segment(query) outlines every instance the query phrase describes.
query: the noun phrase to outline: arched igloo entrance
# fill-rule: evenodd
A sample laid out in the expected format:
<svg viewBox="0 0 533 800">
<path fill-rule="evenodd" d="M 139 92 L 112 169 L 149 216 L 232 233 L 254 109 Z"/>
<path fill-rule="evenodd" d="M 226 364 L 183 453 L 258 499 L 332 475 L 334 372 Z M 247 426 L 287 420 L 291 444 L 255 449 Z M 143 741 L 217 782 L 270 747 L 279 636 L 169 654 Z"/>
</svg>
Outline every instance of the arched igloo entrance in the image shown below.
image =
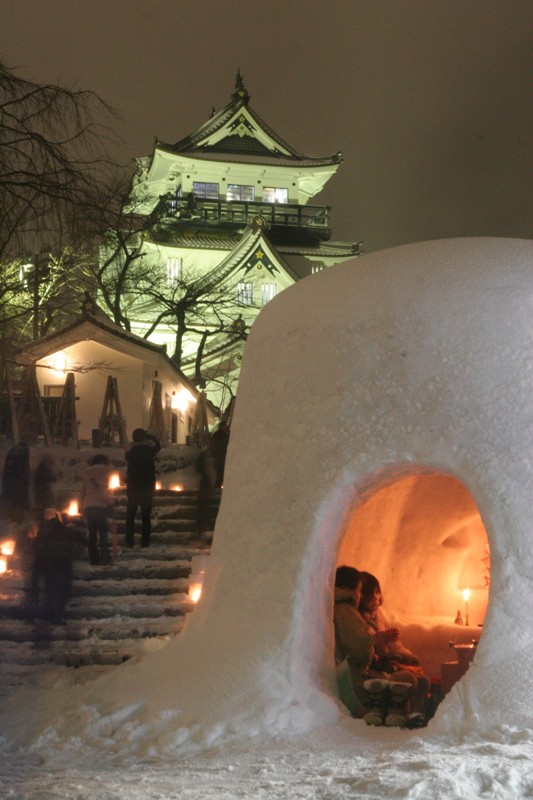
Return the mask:
<svg viewBox="0 0 533 800">
<path fill-rule="evenodd" d="M 464 484 L 450 473 L 407 466 L 387 471 L 366 482 L 366 487 L 343 521 L 337 565 L 347 564 L 378 576 L 384 595 L 383 611 L 389 623 L 400 626 L 403 643 L 418 655 L 428 677 L 441 682 L 445 693 L 463 675 L 475 650 L 465 647 L 479 641 L 487 607 L 490 578 L 490 557 L 486 531 L 474 499 Z M 451 649 L 451 643 L 460 646 Z"/>
</svg>

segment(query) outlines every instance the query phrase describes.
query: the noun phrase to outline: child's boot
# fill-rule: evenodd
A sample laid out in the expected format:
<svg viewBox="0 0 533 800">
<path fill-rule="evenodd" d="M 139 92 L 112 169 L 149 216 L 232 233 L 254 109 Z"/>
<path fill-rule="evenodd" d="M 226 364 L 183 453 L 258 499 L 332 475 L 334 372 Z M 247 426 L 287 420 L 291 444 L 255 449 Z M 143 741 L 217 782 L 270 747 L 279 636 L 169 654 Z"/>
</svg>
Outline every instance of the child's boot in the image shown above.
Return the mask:
<svg viewBox="0 0 533 800">
<path fill-rule="evenodd" d="M 389 727 L 405 727 L 409 711 L 409 701 L 411 690 L 411 684 L 398 682 L 389 682 L 388 687 L 388 691 L 387 714 L 385 720 L 385 725 Z"/>
<path fill-rule="evenodd" d="M 368 725 L 380 726 L 384 724 L 387 707 L 387 698 L 389 681 L 380 679 L 370 679 L 364 682 L 363 686 L 368 696 L 367 711 L 363 718 Z"/>
</svg>

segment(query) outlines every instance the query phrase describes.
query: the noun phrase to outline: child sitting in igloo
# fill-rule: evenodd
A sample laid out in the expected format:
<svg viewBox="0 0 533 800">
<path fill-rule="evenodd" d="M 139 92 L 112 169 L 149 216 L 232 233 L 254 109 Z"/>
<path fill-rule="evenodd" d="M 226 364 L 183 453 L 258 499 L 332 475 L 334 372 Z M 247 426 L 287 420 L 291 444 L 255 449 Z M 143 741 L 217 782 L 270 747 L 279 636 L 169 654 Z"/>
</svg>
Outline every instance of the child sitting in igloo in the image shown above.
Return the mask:
<svg viewBox="0 0 533 800">
<path fill-rule="evenodd" d="M 376 654 L 372 667 L 389 672 L 396 672 L 400 670 L 407 670 L 411 672 L 418 678 L 425 678 L 420 659 L 404 645 L 400 638 L 399 628 L 389 626 L 381 608 L 383 601 L 383 596 L 380 584 L 377 578 L 369 572 L 361 571 L 361 597 L 358 609 L 363 618 L 374 633 L 374 642 Z"/>
<path fill-rule="evenodd" d="M 376 654 L 374 633 L 358 609 L 361 597 L 362 580 L 359 571 L 345 564 L 337 569 L 335 579 L 334 609 L 335 655 L 337 663 L 347 659 L 352 687 L 357 699 L 367 709 L 363 719 L 370 725 L 384 725 L 392 727 L 420 727 L 426 724 L 425 705 L 428 683 L 424 675 L 420 680 L 410 671 L 402 669 L 390 672 L 374 668 Z M 410 701 L 411 713 L 407 715 Z"/>
</svg>

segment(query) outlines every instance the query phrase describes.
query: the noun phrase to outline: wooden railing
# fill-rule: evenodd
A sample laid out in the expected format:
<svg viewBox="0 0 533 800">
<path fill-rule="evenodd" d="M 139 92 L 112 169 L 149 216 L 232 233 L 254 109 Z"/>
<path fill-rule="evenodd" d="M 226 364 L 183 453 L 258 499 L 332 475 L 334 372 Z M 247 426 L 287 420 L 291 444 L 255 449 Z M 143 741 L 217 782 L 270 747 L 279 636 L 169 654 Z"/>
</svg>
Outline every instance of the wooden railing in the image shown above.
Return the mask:
<svg viewBox="0 0 533 800">
<path fill-rule="evenodd" d="M 199 220 L 209 223 L 227 223 L 231 225 L 248 225 L 258 216 L 263 217 L 270 227 L 287 227 L 310 228 L 326 233 L 329 229 L 329 206 L 322 206 L 242 201 L 210 200 L 190 196 L 183 197 L 162 198 L 159 208 L 160 217 L 173 217 L 186 220 Z"/>
</svg>

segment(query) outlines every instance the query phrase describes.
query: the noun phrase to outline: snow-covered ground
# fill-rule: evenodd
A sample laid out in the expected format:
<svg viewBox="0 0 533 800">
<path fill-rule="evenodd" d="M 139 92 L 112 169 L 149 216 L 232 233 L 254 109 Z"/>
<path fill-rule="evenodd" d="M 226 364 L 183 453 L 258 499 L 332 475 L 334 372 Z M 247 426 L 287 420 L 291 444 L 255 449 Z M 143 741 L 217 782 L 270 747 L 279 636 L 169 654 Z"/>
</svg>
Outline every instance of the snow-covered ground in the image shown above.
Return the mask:
<svg viewBox="0 0 533 800">
<path fill-rule="evenodd" d="M 107 746 L 89 747 L 86 738 L 58 739 L 55 733 L 55 710 L 53 706 L 39 709 L 49 714 L 50 728 L 29 749 L 3 746 L 0 757 L 1 782 L 0 797 L 21 800 L 167 800 L 174 798 L 190 800 L 274 800 L 278 798 L 332 800 L 402 798 L 430 800 L 478 799 L 510 800 L 533 797 L 532 745 L 526 733 L 510 730 L 493 740 L 477 739 L 474 732 L 467 740 L 445 740 L 431 736 L 431 729 L 417 733 L 367 727 L 364 723 L 346 716 L 339 724 L 324 726 L 308 734 L 242 740 L 215 746 L 188 757 L 157 754 L 149 741 L 134 755 L 116 749 L 113 740 L 113 727 L 127 724 L 127 717 L 99 721 L 109 727 Z M 92 680 L 84 671 L 64 671 L 46 677 L 46 684 L 65 685 Z M 23 702 L 34 703 L 33 691 L 27 691 Z M 55 695 L 40 689 L 40 702 Z M 71 701 L 76 702 L 75 689 Z"/>
</svg>

